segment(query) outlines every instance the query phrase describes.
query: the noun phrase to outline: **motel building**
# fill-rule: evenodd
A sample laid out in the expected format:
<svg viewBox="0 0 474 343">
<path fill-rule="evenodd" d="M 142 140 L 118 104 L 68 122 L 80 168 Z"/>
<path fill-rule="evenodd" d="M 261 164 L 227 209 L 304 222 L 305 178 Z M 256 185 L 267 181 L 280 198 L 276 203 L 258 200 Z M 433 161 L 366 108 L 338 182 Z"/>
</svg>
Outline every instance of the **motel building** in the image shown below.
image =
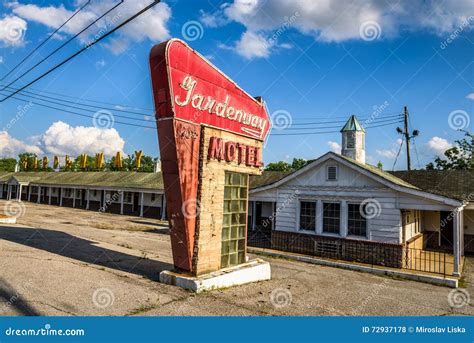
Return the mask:
<svg viewBox="0 0 474 343">
<path fill-rule="evenodd" d="M 353 115 L 342 129 L 342 154 L 328 152 L 294 172 L 265 172 L 260 176 L 250 176 L 248 202 L 248 246 L 309 255 L 378 266 L 457 276 L 461 274 L 464 253 L 474 253 L 474 171 L 428 171 L 424 170 L 387 172 L 365 162 L 365 131 Z M 5 172 L 0 174 L 0 198 L 99 211 L 155 218 L 167 220 L 162 173 L 104 172 Z"/>
</svg>

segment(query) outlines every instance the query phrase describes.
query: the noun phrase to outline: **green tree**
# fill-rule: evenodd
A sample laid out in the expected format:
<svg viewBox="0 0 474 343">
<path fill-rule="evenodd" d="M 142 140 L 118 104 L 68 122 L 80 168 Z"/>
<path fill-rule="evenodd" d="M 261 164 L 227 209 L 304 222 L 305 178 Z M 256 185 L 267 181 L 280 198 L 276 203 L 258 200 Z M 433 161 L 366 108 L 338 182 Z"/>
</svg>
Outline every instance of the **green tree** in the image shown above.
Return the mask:
<svg viewBox="0 0 474 343">
<path fill-rule="evenodd" d="M 291 166 L 292 170 L 297 170 L 305 166 L 308 162 L 307 160 L 300 158 L 294 158 L 292 163 Z"/>
<path fill-rule="evenodd" d="M 267 164 L 267 165 L 265 168 L 266 171 L 291 171 L 292 169 L 291 165 L 289 163 L 282 161 L 278 161 L 280 162 L 275 162 Z"/>
<path fill-rule="evenodd" d="M 4 171 L 13 172 L 15 171 L 15 167 L 17 163 L 16 159 L 14 158 L 4 158 L 0 159 L 0 171 Z"/>
<path fill-rule="evenodd" d="M 455 141 L 455 146 L 446 150 L 444 153 L 444 158 L 439 157 L 439 156 L 434 159 L 434 161 L 426 165 L 426 169 L 431 170 L 474 170 L 474 139 L 470 141 L 464 138 L 464 139 Z"/>
</svg>

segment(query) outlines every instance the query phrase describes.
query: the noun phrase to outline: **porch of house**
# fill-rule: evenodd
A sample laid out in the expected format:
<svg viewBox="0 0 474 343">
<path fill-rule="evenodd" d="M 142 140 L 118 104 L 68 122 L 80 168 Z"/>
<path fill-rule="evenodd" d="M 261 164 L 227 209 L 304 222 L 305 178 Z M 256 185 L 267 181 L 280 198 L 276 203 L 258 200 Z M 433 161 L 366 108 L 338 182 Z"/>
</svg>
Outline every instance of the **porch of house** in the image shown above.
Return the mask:
<svg viewBox="0 0 474 343">
<path fill-rule="evenodd" d="M 463 266 L 462 212 L 444 211 L 401 210 L 402 236 L 402 244 L 382 243 L 373 241 L 321 236 L 306 233 L 275 231 L 277 205 L 273 202 L 259 201 L 249 201 L 248 234 L 248 245 L 252 247 L 285 251 L 338 260 L 403 269 L 409 271 L 448 276 L 460 276 Z"/>
</svg>

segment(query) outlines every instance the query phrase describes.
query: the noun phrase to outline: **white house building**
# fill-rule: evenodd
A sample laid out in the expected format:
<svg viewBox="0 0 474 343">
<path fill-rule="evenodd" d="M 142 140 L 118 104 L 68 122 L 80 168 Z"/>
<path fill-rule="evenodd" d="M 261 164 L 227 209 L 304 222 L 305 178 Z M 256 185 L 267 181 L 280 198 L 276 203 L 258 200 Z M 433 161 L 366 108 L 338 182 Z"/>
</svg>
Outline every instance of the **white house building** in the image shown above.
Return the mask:
<svg viewBox="0 0 474 343">
<path fill-rule="evenodd" d="M 256 180 L 250 192 L 249 229 L 249 244 L 276 249 L 359 262 L 459 276 L 461 272 L 465 233 L 470 247 L 474 232 L 474 172 L 465 170 L 463 178 L 470 179 L 469 183 L 455 185 L 456 190 L 443 186 L 449 182 L 439 177 L 428 181 L 423 179 L 423 173 L 429 174 L 433 171 L 417 171 L 419 182 L 407 182 L 406 178 L 415 179 L 410 172 L 389 173 L 365 163 L 365 132 L 356 117 L 352 116 L 342 130 L 342 154 L 329 152 L 312 161 L 302 168 L 290 173 L 266 172 L 261 180 Z M 437 172 L 447 177 L 449 172 Z"/>
</svg>

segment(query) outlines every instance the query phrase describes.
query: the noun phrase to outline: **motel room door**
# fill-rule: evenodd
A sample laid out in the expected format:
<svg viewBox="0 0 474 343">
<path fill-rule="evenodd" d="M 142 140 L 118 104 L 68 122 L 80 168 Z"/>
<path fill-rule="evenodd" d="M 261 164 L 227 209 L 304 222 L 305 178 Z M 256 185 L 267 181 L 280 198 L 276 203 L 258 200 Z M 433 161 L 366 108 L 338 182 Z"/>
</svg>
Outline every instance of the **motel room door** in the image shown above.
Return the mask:
<svg viewBox="0 0 474 343">
<path fill-rule="evenodd" d="M 447 211 L 441 211 L 440 214 L 440 246 L 445 248 L 452 249 L 453 245 L 453 219 L 451 216 L 451 212 Z"/>
</svg>

